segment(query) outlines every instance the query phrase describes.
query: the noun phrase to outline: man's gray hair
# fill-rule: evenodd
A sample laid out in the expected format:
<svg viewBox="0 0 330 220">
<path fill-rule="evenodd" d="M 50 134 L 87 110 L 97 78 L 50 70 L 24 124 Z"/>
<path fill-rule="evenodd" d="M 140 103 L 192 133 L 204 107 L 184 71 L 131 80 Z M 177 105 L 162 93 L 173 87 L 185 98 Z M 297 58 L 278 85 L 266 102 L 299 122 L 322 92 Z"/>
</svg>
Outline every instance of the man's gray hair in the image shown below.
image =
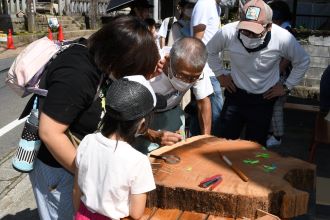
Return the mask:
<svg viewBox="0 0 330 220">
<path fill-rule="evenodd" d="M 174 43 L 171 49 L 170 54 L 171 61 L 173 66 L 176 66 L 180 61 L 184 61 L 187 64 L 198 70 L 203 69 L 206 63 L 208 54 L 207 53 L 206 47 L 202 41 L 198 39 L 190 37 L 186 37 L 178 40 Z"/>
</svg>

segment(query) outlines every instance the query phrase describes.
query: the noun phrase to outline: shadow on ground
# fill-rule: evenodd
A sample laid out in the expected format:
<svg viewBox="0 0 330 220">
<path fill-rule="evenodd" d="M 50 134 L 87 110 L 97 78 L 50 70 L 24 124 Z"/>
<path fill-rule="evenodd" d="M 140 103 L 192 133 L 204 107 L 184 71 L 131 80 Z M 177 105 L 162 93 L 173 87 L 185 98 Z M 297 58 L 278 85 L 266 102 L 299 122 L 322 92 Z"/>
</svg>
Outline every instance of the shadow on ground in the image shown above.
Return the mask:
<svg viewBox="0 0 330 220">
<path fill-rule="evenodd" d="M 284 110 L 284 116 L 285 132 L 282 143 L 280 146 L 269 149 L 285 156 L 290 156 L 298 158 L 303 160 L 308 161 L 309 153 L 309 148 L 312 142 L 314 124 L 316 113 L 299 111 L 295 110 Z M 330 165 L 329 161 L 330 155 L 330 146 L 325 144 L 320 144 L 317 148 L 314 162 L 317 166 L 317 177 L 323 177 L 330 178 Z M 315 192 L 310 192 L 311 199 L 310 202 L 310 209 L 308 215 L 303 216 L 295 218 L 295 220 L 315 219 L 320 220 L 330 219 L 330 206 L 315 205 Z"/>
<path fill-rule="evenodd" d="M 39 220 L 39 217 L 37 209 L 32 210 L 30 209 L 26 209 L 19 212 L 14 215 L 8 215 L 4 216 L 1 220 Z"/>
</svg>

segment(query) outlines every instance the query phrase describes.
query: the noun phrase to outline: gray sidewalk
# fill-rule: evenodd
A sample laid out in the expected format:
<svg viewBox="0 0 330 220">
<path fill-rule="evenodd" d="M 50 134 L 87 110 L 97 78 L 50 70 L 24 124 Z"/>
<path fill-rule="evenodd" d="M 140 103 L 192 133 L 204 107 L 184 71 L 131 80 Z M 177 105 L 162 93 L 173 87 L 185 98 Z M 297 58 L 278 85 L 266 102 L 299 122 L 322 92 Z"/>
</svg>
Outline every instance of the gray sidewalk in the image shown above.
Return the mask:
<svg viewBox="0 0 330 220">
<path fill-rule="evenodd" d="M 6 156 L 0 163 L 0 219 L 5 220 L 18 220 L 22 219 L 27 220 L 37 220 L 39 219 L 33 194 L 31 186 L 28 175 L 16 171 L 12 168 L 11 161 L 12 156 L 15 152 L 13 151 Z"/>
</svg>

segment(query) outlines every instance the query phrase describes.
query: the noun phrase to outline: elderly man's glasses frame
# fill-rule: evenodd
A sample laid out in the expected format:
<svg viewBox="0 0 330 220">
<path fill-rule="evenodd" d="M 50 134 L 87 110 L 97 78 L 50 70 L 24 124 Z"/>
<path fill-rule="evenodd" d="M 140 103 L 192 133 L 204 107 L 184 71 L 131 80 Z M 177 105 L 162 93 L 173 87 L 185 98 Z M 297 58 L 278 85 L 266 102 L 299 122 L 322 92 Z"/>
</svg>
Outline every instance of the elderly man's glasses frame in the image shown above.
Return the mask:
<svg viewBox="0 0 330 220">
<path fill-rule="evenodd" d="M 170 60 L 169 71 L 170 77 L 174 77 L 186 83 L 194 83 L 198 81 L 203 79 L 204 78 L 204 74 L 202 71 L 201 74 L 193 76 L 188 75 L 174 71 L 172 64 L 171 57 Z"/>
</svg>

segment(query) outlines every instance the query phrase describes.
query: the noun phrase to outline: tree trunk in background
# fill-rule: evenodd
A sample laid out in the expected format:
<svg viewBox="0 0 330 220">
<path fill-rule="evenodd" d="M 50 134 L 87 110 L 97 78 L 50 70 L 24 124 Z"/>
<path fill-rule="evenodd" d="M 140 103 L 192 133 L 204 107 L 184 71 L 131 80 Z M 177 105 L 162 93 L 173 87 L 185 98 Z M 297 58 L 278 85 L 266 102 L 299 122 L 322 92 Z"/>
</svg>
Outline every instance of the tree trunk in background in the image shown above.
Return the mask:
<svg viewBox="0 0 330 220">
<path fill-rule="evenodd" d="M 97 29 L 97 16 L 98 12 L 97 14 L 98 8 L 98 0 L 91 0 L 91 6 L 89 14 L 90 20 L 90 25 L 91 29 Z"/>
</svg>

